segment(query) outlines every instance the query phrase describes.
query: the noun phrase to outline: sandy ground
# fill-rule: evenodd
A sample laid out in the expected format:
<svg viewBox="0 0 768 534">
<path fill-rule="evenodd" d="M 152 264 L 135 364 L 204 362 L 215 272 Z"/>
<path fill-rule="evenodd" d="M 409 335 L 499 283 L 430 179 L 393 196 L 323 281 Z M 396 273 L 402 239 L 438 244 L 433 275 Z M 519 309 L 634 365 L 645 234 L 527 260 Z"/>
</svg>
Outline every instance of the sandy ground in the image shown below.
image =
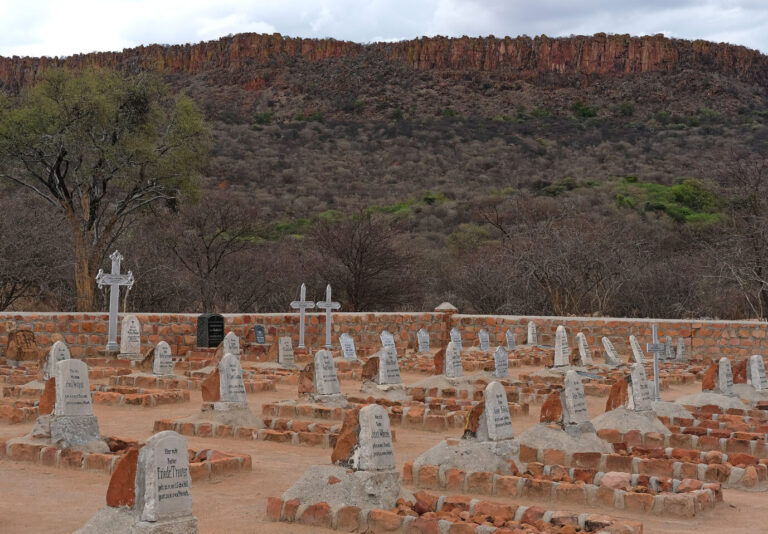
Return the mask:
<svg viewBox="0 0 768 534">
<path fill-rule="evenodd" d="M 323 529 L 292 524 L 266 522 L 265 515 L 267 497 L 280 495 L 295 482 L 309 465 L 330 463 L 330 450 L 255 441 L 207 438 L 188 438 L 190 447 L 196 449 L 207 448 L 251 454 L 253 461 L 253 471 L 214 482 L 193 483 L 194 513 L 198 519 L 201 533 L 229 532 L 250 533 L 323 532 Z M 109 476 L 99 473 L 49 468 L 37 465 L 0 460 L 0 533 L 70 533 L 84 524 L 96 510 L 104 506 Z M 601 513 L 644 521 L 645 533 L 723 533 L 768 532 L 768 508 L 765 494 L 725 490 L 725 506 L 690 521 L 680 521 L 595 509 L 538 503 L 548 508 Z M 193 392 L 191 403 L 149 408 L 94 405 L 102 434 L 143 440 L 151 436 L 155 419 L 185 417 L 198 410 L 201 401 L 200 392 Z M 455 430 L 442 434 L 396 428 L 395 452 L 398 468 L 445 437 L 458 437 L 462 432 Z M 262 403 L 296 398 L 296 386 L 278 386 L 277 391 L 247 395 L 253 413 L 260 415 Z M 538 422 L 539 406 L 531 406 L 531 415 L 513 418 L 516 435 Z M 0 437 L 7 439 L 25 434 L 32 428 L 33 422 L 19 425 L 0 424 Z M 700 390 L 700 382 L 685 386 L 674 386 L 661 394 L 665 401 Z M 606 398 L 587 397 L 591 417 L 603 412 Z M 342 381 L 342 391 L 352 394 L 360 389 L 357 381 Z M 403 373 L 403 382 L 410 384 L 424 378 L 423 374 Z M 533 367 L 510 368 L 511 377 L 533 371 Z M 526 499 L 518 499 L 519 504 L 534 504 Z"/>
</svg>

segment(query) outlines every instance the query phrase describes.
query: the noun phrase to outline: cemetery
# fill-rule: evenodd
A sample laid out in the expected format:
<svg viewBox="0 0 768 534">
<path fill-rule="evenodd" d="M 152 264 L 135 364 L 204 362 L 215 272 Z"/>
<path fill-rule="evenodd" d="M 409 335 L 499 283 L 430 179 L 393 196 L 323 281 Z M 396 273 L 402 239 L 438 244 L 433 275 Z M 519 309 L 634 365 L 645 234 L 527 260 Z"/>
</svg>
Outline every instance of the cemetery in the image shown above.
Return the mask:
<svg viewBox="0 0 768 534">
<path fill-rule="evenodd" d="M 739 510 L 751 510 L 768 489 L 768 398 L 762 325 L 730 322 L 462 315 L 447 302 L 428 313 L 348 313 L 340 310 L 328 285 L 324 301 L 310 302 L 303 286 L 288 314 L 121 314 L 64 314 L 8 313 L 0 315 L 0 387 L 0 464 L 9 481 L 35 488 L 36 507 L 53 504 L 39 493 L 50 483 L 79 490 L 67 496 L 66 530 L 81 532 L 211 532 L 219 530 L 440 533 L 604 532 L 617 533 L 715 531 Z M 133 276 L 119 275 L 119 253 L 114 273 L 98 277 L 102 284 L 130 285 Z M 245 509 L 229 501 L 238 494 L 249 495 Z"/>
</svg>

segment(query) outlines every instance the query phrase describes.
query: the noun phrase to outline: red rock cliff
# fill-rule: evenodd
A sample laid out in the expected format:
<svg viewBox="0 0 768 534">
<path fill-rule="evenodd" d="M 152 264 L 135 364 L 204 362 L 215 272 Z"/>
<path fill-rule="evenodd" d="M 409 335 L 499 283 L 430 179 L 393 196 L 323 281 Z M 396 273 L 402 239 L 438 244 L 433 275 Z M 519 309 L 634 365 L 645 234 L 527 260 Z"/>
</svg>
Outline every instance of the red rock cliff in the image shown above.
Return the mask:
<svg viewBox="0 0 768 534">
<path fill-rule="evenodd" d="M 192 45 L 151 45 L 115 52 L 83 54 L 62 58 L 0 58 L 0 86 L 14 92 L 34 79 L 38 73 L 51 66 L 66 66 L 71 68 L 108 67 L 134 72 L 145 69 L 194 74 L 210 71 L 224 71 L 234 74 L 244 74 L 254 68 L 364 54 L 379 56 L 386 60 L 401 62 L 419 70 L 440 69 L 490 72 L 509 77 L 529 77 L 551 72 L 565 74 L 593 74 L 667 72 L 694 69 L 718 72 L 752 82 L 768 83 L 768 58 L 757 51 L 729 44 L 669 39 L 659 36 L 636 37 L 600 34 L 565 38 L 536 37 L 476 38 L 423 38 L 395 43 L 377 43 L 366 45 L 329 39 L 320 40 L 283 37 L 279 35 L 240 34 L 235 36 Z"/>
</svg>

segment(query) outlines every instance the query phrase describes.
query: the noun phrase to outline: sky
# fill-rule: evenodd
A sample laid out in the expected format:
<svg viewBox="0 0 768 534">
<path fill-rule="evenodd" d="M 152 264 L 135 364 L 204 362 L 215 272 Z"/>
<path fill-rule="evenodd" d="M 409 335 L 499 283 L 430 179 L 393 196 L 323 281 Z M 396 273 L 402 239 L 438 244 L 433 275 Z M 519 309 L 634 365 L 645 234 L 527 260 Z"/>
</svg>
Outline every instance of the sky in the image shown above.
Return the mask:
<svg viewBox="0 0 768 534">
<path fill-rule="evenodd" d="M 319 38 L 329 37 L 357 42 L 394 41 L 426 36 L 498 36 L 537 35 L 560 36 L 592 34 L 599 32 L 638 35 L 664 34 L 670 37 L 735 43 L 768 53 L 768 0 L 316 0 L 0 0 L 0 56 L 64 56 L 95 51 L 116 51 L 140 45 L 196 43 L 242 32 L 279 33 L 285 36 Z"/>
</svg>

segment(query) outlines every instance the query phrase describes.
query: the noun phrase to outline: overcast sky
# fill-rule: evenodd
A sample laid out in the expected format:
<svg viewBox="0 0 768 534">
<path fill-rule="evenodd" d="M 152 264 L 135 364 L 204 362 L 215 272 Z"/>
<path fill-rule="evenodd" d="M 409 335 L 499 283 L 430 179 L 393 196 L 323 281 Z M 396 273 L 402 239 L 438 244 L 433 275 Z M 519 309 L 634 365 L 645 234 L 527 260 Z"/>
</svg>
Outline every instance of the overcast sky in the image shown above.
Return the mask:
<svg viewBox="0 0 768 534">
<path fill-rule="evenodd" d="M 730 42 L 768 52 L 768 0 L 395 0 L 0 0 L 0 55 L 59 56 L 96 51 L 112 51 L 144 44 L 160 43 L 165 44 L 193 43 L 242 32 L 279 33 L 288 36 L 325 37 L 362 42 L 411 39 L 420 36 L 550 35 L 591 34 L 599 32 L 639 35 L 662 33 L 672 37 Z"/>
</svg>

